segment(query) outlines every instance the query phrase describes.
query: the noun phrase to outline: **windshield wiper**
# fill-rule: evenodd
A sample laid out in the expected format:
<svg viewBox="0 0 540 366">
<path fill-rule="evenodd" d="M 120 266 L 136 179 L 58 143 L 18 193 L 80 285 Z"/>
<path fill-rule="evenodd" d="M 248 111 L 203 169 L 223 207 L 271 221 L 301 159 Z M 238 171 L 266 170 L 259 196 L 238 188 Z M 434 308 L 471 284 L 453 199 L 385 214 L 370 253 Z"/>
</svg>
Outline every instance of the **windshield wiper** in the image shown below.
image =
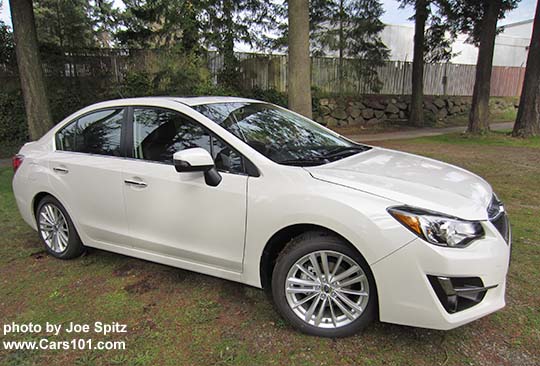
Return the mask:
<svg viewBox="0 0 540 366">
<path fill-rule="evenodd" d="M 329 161 L 325 158 L 317 158 L 313 159 L 289 159 L 278 161 L 277 163 L 286 165 L 301 166 L 316 166 L 328 163 Z"/>
<path fill-rule="evenodd" d="M 322 156 L 323 158 L 328 159 L 338 158 L 352 155 L 369 150 L 372 148 L 368 146 L 345 146 L 343 147 L 339 147 L 335 149 L 333 149 L 327 154 Z"/>
<path fill-rule="evenodd" d="M 329 154 L 313 157 L 308 159 L 304 158 L 293 159 L 289 159 L 278 161 L 279 164 L 299 166 L 316 166 L 326 164 L 331 162 L 340 158 L 352 155 L 372 149 L 368 146 L 344 146 L 342 147 L 338 147 L 330 150 Z"/>
</svg>

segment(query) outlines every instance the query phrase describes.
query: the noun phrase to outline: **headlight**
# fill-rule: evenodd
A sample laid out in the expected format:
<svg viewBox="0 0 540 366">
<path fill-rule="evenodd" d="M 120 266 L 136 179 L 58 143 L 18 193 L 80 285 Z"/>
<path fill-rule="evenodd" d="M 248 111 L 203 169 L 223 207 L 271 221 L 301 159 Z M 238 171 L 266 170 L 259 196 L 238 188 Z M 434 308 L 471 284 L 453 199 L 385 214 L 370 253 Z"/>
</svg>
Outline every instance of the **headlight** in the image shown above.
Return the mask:
<svg viewBox="0 0 540 366">
<path fill-rule="evenodd" d="M 388 212 L 398 221 L 411 231 L 421 238 L 432 244 L 448 247 L 464 247 L 472 241 L 479 238 L 483 237 L 485 233 L 480 222 L 472 221 L 467 221 L 445 215 L 413 208 L 411 207 L 394 207 L 388 209 Z"/>
</svg>

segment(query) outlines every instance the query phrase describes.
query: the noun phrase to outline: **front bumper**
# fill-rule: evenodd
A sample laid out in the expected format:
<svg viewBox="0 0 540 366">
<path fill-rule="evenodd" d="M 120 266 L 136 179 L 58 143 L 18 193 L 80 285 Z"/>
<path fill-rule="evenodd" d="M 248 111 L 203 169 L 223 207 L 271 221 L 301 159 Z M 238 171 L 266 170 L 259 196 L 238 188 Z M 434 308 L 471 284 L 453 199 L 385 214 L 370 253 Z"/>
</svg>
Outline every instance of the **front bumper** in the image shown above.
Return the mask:
<svg viewBox="0 0 540 366">
<path fill-rule="evenodd" d="M 372 265 L 372 269 L 377 286 L 379 299 L 380 320 L 384 322 L 443 330 L 451 329 L 475 320 L 500 309 L 505 306 L 505 294 L 506 276 L 508 269 L 511 244 L 506 242 L 502 235 L 491 222 L 484 222 L 485 237 L 474 242 L 466 248 L 448 248 L 431 245 L 420 239 L 416 239 L 402 248 Z M 470 307 L 452 313 L 447 310 L 438 296 L 428 276 L 434 276 L 454 278 L 474 277 L 480 279 L 484 287 L 488 288 L 480 302 Z"/>
</svg>

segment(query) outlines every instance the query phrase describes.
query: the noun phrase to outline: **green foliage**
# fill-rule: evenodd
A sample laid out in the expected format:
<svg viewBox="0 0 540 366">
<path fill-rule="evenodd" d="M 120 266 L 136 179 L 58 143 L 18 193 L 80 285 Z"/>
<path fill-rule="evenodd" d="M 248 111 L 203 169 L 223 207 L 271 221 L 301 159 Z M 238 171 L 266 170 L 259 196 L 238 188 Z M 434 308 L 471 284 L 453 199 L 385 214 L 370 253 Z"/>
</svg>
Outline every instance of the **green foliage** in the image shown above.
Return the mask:
<svg viewBox="0 0 540 366">
<path fill-rule="evenodd" d="M 210 82 L 210 74 L 205 65 L 204 58 L 193 54 L 184 55 L 183 53 L 173 50 L 163 50 L 156 55 L 147 62 L 147 67 L 137 69 L 136 65 L 127 73 L 125 81 L 117 90 L 118 94 L 125 97 L 156 95 L 192 95 L 199 94 L 209 89 Z"/>
<path fill-rule="evenodd" d="M 47 81 L 49 99 L 53 123 L 57 123 L 72 113 L 88 105 L 101 101 L 118 97 L 112 89 L 108 88 L 104 80 L 89 78 L 72 80 L 67 78 L 52 78 Z"/>
<path fill-rule="evenodd" d="M 385 27 L 380 18 L 384 12 L 380 1 L 376 0 L 311 0 L 310 5 L 310 50 L 312 55 L 317 56 L 333 55 L 337 54 L 340 59 L 350 58 L 354 66 L 354 75 L 345 75 L 345 70 L 340 61 L 339 72 L 339 84 L 342 85 L 352 79 L 363 79 L 371 85 L 374 92 L 380 90 L 381 84 L 377 74 L 376 68 L 389 58 L 389 51 L 380 38 L 380 33 Z M 287 17 L 288 0 L 275 7 L 276 18 L 281 20 L 280 24 L 276 27 L 278 36 L 268 38 L 265 44 L 268 48 L 276 50 L 286 50 L 288 45 L 288 23 L 283 20 Z"/>
<path fill-rule="evenodd" d="M 242 42 L 258 48 L 263 42 L 263 34 L 274 26 L 274 3 L 254 0 L 205 0 L 201 1 L 181 0 L 168 1 L 164 0 L 149 1 L 145 0 L 123 0 L 127 8 L 120 17 L 123 27 L 116 35 L 122 45 L 130 47 L 144 47 L 174 49 L 183 52 L 187 55 L 192 54 L 201 55 L 203 47 L 209 49 L 216 49 L 223 57 L 223 67 L 218 76 L 219 84 L 234 90 L 236 83 L 240 76 L 237 59 L 234 53 L 234 43 Z"/>
<path fill-rule="evenodd" d="M 288 101 L 286 94 L 273 89 L 264 90 L 259 88 L 253 88 L 249 93 L 244 93 L 244 97 L 256 99 L 261 100 L 278 105 L 285 107 L 287 107 Z"/>
<path fill-rule="evenodd" d="M 147 1 L 135 0 L 124 0 L 125 11 L 119 16 L 123 27 L 115 34 L 121 44 L 129 47 L 148 48 L 180 48 L 189 53 L 197 48 L 201 30 L 200 21 L 197 17 L 197 3 L 187 0 L 170 1 L 166 0 Z"/>
<path fill-rule="evenodd" d="M 269 1 L 247 0 L 206 0 L 201 11 L 202 34 L 204 46 L 217 49 L 223 56 L 223 68 L 218 77 L 219 82 L 224 85 L 234 87 L 239 77 L 238 61 L 234 54 L 234 44 L 241 42 L 255 48 L 261 48 L 265 39 L 264 35 L 275 27 L 275 19 L 276 5 Z"/>
<path fill-rule="evenodd" d="M 96 0 L 92 1 L 74 0 L 37 0 L 33 2 L 38 39 L 41 45 L 47 45 L 50 49 L 55 47 L 64 52 L 68 49 L 94 47 L 110 47 L 112 43 L 112 34 L 117 25 L 118 10 L 113 7 L 113 0 Z"/>
<path fill-rule="evenodd" d="M 447 0 L 448 5 L 444 10 L 449 20 L 448 23 L 455 32 L 461 32 L 469 35 L 468 41 L 478 46 L 482 30 L 482 21 L 487 10 L 488 4 L 497 1 L 501 4 L 498 15 L 498 20 L 503 19 L 506 13 L 516 8 L 520 0 Z M 502 29 L 498 29 L 499 33 Z"/>
<path fill-rule="evenodd" d="M 15 63 L 15 56 L 14 47 L 13 34 L 10 28 L 2 21 L 0 21 L 0 64 L 7 64 L 7 65 Z"/>
<path fill-rule="evenodd" d="M 339 59 L 347 57 L 352 58 L 357 79 L 367 80 L 373 91 L 378 91 L 382 86 L 377 74 L 376 68 L 382 64 L 389 57 L 389 51 L 380 38 L 380 33 L 385 27 L 380 18 L 384 12 L 379 0 L 328 0 L 316 2 L 323 8 L 318 12 L 314 12 L 312 18 L 312 29 L 311 36 L 314 49 L 318 53 L 337 52 Z M 350 79 L 344 76 L 340 61 L 339 79 L 340 87 Z"/>
<path fill-rule="evenodd" d="M 428 25 L 425 35 L 425 54 L 424 58 L 427 63 L 448 62 L 456 55 L 452 50 L 452 46 L 458 36 L 456 30 L 449 26 L 447 17 L 441 11 L 439 7 L 437 11 L 430 11 L 429 16 L 427 21 Z"/>
<path fill-rule="evenodd" d="M 424 56 L 425 62 L 447 62 L 455 55 L 452 51 L 452 46 L 457 36 L 457 32 L 456 28 L 452 26 L 450 19 L 450 13 L 452 12 L 451 1 L 447 0 L 426 0 L 427 8 L 427 16 L 424 46 L 425 52 Z M 411 6 L 416 9 L 417 0 L 399 0 L 401 8 Z"/>
<path fill-rule="evenodd" d="M 4 143 L 24 141 L 28 138 L 28 133 L 24 116 L 24 105 L 21 91 L 15 90 L 10 92 L 6 92 L 4 91 L 0 92 L 0 142 Z"/>
</svg>

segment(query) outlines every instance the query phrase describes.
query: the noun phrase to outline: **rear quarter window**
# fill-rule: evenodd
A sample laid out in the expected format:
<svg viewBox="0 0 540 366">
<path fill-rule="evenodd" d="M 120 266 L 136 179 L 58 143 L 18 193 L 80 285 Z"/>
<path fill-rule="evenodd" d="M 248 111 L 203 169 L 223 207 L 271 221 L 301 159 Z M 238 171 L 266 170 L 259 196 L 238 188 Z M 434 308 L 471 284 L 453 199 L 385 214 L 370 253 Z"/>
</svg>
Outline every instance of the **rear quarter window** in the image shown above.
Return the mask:
<svg viewBox="0 0 540 366">
<path fill-rule="evenodd" d="M 121 156 L 121 134 L 123 121 L 125 112 L 123 108 L 117 109 L 110 109 L 93 112 L 77 119 L 59 131 L 56 135 L 56 150 L 69 151 L 93 154 L 116 156 Z"/>
</svg>

